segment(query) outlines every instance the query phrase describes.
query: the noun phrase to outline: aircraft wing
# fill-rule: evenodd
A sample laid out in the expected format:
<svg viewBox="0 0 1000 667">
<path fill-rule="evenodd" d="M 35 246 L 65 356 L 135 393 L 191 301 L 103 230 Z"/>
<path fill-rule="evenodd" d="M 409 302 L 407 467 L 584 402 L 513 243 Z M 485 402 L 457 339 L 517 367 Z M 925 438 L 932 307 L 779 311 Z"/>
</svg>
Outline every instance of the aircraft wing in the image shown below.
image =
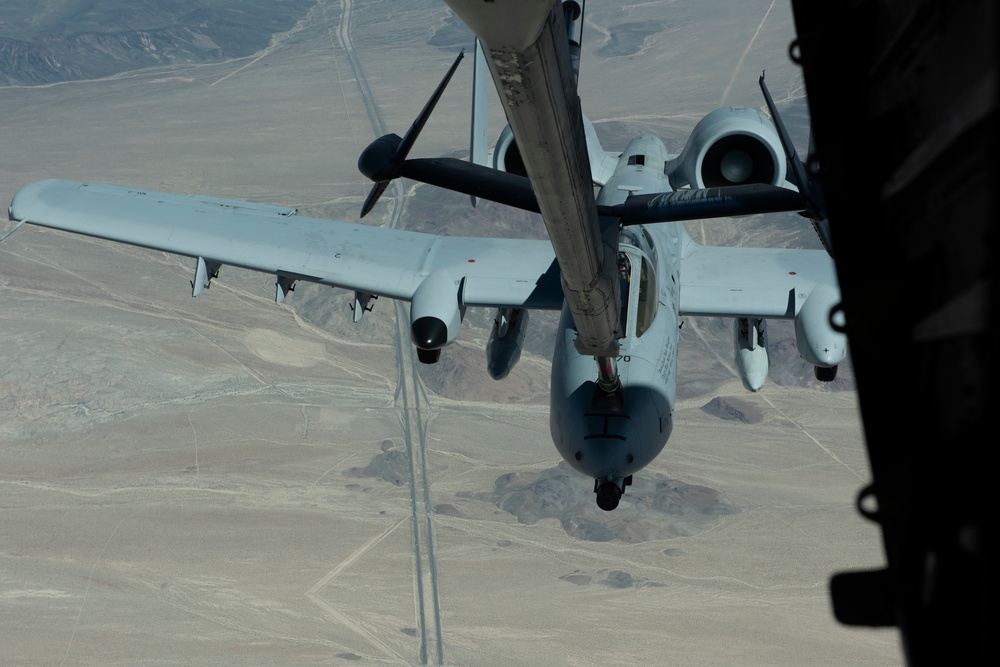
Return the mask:
<svg viewBox="0 0 1000 667">
<path fill-rule="evenodd" d="M 408 301 L 429 273 L 445 268 L 455 278 L 463 305 L 559 309 L 564 301 L 552 247 L 547 241 L 442 236 L 297 216 L 296 209 L 207 197 L 188 197 L 117 186 L 46 179 L 23 187 L 15 196 L 9 208 L 10 219 L 196 258 L 196 278 L 224 264 L 276 275 L 279 285 L 276 299 L 281 300 L 280 284 L 303 280 Z"/>
<path fill-rule="evenodd" d="M 827 302 L 839 302 L 839 289 L 833 262 L 824 250 L 727 247 L 704 246 L 691 242 L 682 253 L 680 272 L 680 315 L 786 319 L 795 317 L 810 294 L 815 291 L 824 293 L 821 298 Z"/>
</svg>

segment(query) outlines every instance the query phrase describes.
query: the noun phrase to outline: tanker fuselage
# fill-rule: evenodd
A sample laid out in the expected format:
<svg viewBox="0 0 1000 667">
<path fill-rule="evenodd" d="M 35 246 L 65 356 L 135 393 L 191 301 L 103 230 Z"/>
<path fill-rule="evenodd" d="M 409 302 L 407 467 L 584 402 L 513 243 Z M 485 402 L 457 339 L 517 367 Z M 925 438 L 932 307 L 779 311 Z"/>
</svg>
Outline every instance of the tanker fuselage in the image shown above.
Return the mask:
<svg viewBox="0 0 1000 667">
<path fill-rule="evenodd" d="M 503 3 L 485 3 L 480 0 L 446 0 L 449 5 L 476 34 L 485 48 L 487 62 L 533 189 L 559 265 L 565 298 L 579 332 L 574 344 L 581 353 L 595 357 L 613 358 L 618 355 L 616 330 L 619 319 L 616 273 L 616 245 L 617 225 L 602 229 L 597 212 L 582 113 L 562 6 L 552 0 L 515 0 Z"/>
</svg>

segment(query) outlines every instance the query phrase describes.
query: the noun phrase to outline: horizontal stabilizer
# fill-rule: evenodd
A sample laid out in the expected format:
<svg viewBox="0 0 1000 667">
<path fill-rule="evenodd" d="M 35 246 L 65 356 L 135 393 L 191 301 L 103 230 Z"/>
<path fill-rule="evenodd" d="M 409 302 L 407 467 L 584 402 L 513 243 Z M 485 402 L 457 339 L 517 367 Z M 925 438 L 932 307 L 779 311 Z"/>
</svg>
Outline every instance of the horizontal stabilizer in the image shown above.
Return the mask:
<svg viewBox="0 0 1000 667">
<path fill-rule="evenodd" d="M 619 218 L 624 225 L 631 225 L 790 211 L 802 211 L 806 204 L 798 192 L 781 187 L 763 184 L 750 184 L 630 196 L 622 205 L 597 205 L 599 215 Z M 413 180 L 536 213 L 540 210 L 529 178 L 452 158 L 419 158 L 405 161 L 399 170 L 399 174 Z"/>
<path fill-rule="evenodd" d="M 527 177 L 471 163 L 454 158 L 421 158 L 404 161 L 399 170 L 399 174 L 413 180 L 536 213 L 540 210 L 529 180 Z"/>
<path fill-rule="evenodd" d="M 801 195 L 793 190 L 766 184 L 751 184 L 697 189 L 686 189 L 656 194 L 633 195 L 622 204 L 611 206 L 598 206 L 600 214 L 619 217 L 623 225 L 630 225 L 721 217 L 740 216 L 754 214 L 802 210 L 805 205 Z"/>
</svg>

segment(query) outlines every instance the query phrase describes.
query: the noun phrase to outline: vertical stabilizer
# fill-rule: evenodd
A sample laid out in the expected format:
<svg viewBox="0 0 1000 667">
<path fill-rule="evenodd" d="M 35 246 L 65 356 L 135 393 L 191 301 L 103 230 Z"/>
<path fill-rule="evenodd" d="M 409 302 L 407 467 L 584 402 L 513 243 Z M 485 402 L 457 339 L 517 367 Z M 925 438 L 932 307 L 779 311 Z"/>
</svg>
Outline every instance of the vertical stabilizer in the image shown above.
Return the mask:
<svg viewBox="0 0 1000 667">
<path fill-rule="evenodd" d="M 488 160 L 487 137 L 487 105 L 488 83 L 491 79 L 482 45 L 477 37 L 475 42 L 472 93 L 471 134 L 470 143 L 470 163 L 486 166 Z M 474 208 L 478 202 L 478 197 L 470 196 Z"/>
</svg>

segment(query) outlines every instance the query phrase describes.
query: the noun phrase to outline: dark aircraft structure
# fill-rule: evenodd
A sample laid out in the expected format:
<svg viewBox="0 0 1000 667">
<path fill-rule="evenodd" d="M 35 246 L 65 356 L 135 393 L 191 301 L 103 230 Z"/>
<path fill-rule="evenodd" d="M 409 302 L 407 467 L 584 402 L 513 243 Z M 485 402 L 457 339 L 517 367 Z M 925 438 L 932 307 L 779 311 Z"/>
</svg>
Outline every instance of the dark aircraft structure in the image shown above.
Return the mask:
<svg viewBox="0 0 1000 667">
<path fill-rule="evenodd" d="M 831 242 L 838 273 L 873 480 L 858 496 L 858 512 L 881 526 L 887 563 L 884 570 L 838 573 L 831 580 L 831 596 L 837 620 L 848 625 L 898 626 L 908 665 L 987 665 L 993 626 L 996 582 L 994 467 L 989 463 L 996 436 L 989 422 L 999 364 L 993 346 L 998 325 L 996 202 L 998 179 L 996 34 L 998 6 L 991 0 L 880 0 L 837 2 L 792 1 L 797 35 L 789 54 L 803 69 L 815 143 L 808 163 L 825 196 Z"/>
</svg>

